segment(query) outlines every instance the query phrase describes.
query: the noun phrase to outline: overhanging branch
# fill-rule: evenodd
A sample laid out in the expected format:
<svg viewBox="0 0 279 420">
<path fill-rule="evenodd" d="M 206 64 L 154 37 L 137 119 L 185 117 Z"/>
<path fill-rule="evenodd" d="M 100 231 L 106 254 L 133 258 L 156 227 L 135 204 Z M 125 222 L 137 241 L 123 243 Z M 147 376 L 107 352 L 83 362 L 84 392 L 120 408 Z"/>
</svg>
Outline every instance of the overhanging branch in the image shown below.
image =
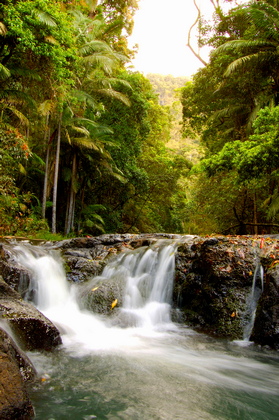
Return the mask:
<svg viewBox="0 0 279 420">
<path fill-rule="evenodd" d="M 188 32 L 187 46 L 190 50 L 201 63 L 205 66 L 207 65 L 207 62 L 201 57 L 199 53 L 195 51 L 191 44 L 191 34 L 194 27 L 196 26 L 200 19 L 201 15 L 200 9 L 197 4 L 196 0 L 193 0 L 195 6 L 198 12 L 197 18 L 191 26 Z M 212 2 L 215 0 L 209 0 Z"/>
</svg>

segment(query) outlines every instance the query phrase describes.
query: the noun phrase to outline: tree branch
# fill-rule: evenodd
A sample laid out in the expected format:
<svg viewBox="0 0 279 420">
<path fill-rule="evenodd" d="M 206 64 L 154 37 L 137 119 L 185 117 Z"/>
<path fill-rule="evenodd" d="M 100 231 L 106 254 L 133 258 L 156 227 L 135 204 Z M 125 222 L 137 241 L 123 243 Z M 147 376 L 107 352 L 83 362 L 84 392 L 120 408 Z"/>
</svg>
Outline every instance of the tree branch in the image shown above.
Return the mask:
<svg viewBox="0 0 279 420">
<path fill-rule="evenodd" d="M 207 65 L 207 61 L 203 60 L 199 53 L 197 53 L 194 49 L 191 44 L 191 33 L 193 29 L 199 21 L 201 16 L 200 8 L 198 6 L 196 2 L 196 0 L 193 0 L 195 6 L 198 12 L 197 18 L 191 26 L 188 32 L 188 36 L 187 43 L 186 45 L 199 61 L 205 66 Z M 210 0 L 211 2 L 215 0 Z"/>
</svg>

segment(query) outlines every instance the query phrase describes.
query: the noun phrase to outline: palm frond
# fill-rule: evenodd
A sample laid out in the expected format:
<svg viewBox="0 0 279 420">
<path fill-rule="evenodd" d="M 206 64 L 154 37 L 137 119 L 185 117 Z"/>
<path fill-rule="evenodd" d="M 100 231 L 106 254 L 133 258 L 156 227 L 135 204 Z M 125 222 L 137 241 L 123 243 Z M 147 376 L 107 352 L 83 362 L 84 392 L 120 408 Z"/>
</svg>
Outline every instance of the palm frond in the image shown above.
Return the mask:
<svg viewBox="0 0 279 420">
<path fill-rule="evenodd" d="M 90 55 L 83 58 L 84 64 L 86 65 L 90 64 L 91 66 L 96 65 L 94 66 L 99 66 L 105 73 L 111 75 L 115 66 L 115 61 L 113 57 L 111 56 L 105 55 L 101 53 L 97 53 Z"/>
<path fill-rule="evenodd" d="M 95 108 L 98 104 L 98 103 L 94 98 L 94 97 L 87 92 L 81 90 L 75 89 L 73 93 L 73 96 L 77 98 L 80 101 L 86 102 L 90 107 Z"/>
<path fill-rule="evenodd" d="M 40 164 L 40 165 L 45 166 L 45 163 L 43 159 L 35 153 L 33 151 L 32 154 L 32 159 Z"/>
<path fill-rule="evenodd" d="M 251 132 L 252 127 L 254 122 L 256 118 L 258 113 L 262 106 L 262 104 L 258 103 L 253 109 L 249 115 L 248 118 L 246 125 L 246 130 L 247 134 L 250 134 Z"/>
<path fill-rule="evenodd" d="M 45 26 L 52 27 L 56 27 L 57 25 L 57 24 L 54 18 L 47 12 L 41 10 L 35 9 L 33 9 L 32 12 L 33 16 L 37 19 L 38 19 L 40 23 L 44 24 Z"/>
<path fill-rule="evenodd" d="M 7 109 L 13 113 L 20 121 L 23 125 L 27 126 L 29 125 L 29 121 L 27 117 L 21 112 L 18 109 L 11 105 L 7 106 L 4 108 Z"/>
<path fill-rule="evenodd" d="M 97 142 L 92 141 L 92 139 L 88 137 L 77 137 L 72 139 L 74 143 L 74 144 L 87 149 L 91 149 L 100 152 L 101 149 L 100 148 L 98 144 L 95 143 Z"/>
<path fill-rule="evenodd" d="M 241 105 L 237 105 L 224 108 L 220 110 L 215 111 L 211 117 L 210 116 L 210 120 L 214 120 L 218 119 L 229 118 L 233 116 L 241 113 L 246 110 L 247 110 L 247 105 L 243 104 L 239 104 Z"/>
<path fill-rule="evenodd" d="M 0 64 L 0 79 L 5 80 L 11 76 L 11 74 L 10 70 L 1 63 Z"/>
<path fill-rule="evenodd" d="M 88 126 L 91 127 L 100 134 L 112 134 L 113 132 L 113 130 L 107 126 L 101 125 L 98 123 L 90 119 L 86 118 L 75 118 L 72 120 L 76 121 L 85 123 L 83 124 Z"/>
<path fill-rule="evenodd" d="M 41 75 L 37 72 L 31 69 L 30 69 L 19 67 L 15 68 L 15 67 L 11 69 L 11 73 L 12 75 L 21 76 L 25 78 L 36 81 L 41 81 L 42 79 Z"/>
<path fill-rule="evenodd" d="M 72 144 L 72 140 L 67 129 L 65 129 L 65 135 L 69 144 L 71 145 Z"/>
<path fill-rule="evenodd" d="M 271 198 L 271 203 L 270 201 L 269 207 L 267 212 L 267 216 L 268 220 L 272 220 L 272 218 L 276 216 L 276 215 L 279 211 L 279 196 L 277 191 L 276 191 Z"/>
<path fill-rule="evenodd" d="M 117 178 L 120 182 L 124 183 L 128 182 L 128 181 L 120 170 L 120 169 L 115 167 L 113 168 L 111 164 L 107 161 L 106 160 L 102 160 L 98 163 L 102 166 L 108 170 L 111 176 L 112 175 L 116 180 Z"/>
<path fill-rule="evenodd" d="M 259 39 L 257 40 L 248 40 L 239 39 L 235 40 L 229 41 L 221 45 L 212 52 L 213 57 L 219 53 L 237 50 L 249 50 L 251 51 L 253 49 L 257 51 L 258 50 L 263 47 L 269 48 L 275 50 L 276 50 L 276 45 L 273 43 L 269 41 Z"/>
<path fill-rule="evenodd" d="M 79 48 L 79 53 L 84 57 L 91 55 L 95 53 L 99 53 L 101 52 L 105 53 L 110 52 L 108 53 L 113 53 L 113 51 L 109 45 L 103 41 L 99 40 L 91 40 L 91 41 L 87 43 Z"/>
<path fill-rule="evenodd" d="M 97 89 L 96 92 L 103 96 L 105 96 L 119 100 L 125 104 L 125 105 L 129 106 L 131 105 L 130 101 L 127 96 L 123 94 L 120 92 L 116 91 L 113 89 Z"/>
<path fill-rule="evenodd" d="M 272 35 L 274 33 L 274 29 L 278 31 L 279 25 L 279 11 L 274 7 L 272 5 L 265 2 L 258 2 L 251 5 L 248 10 L 250 15 L 253 19 L 254 23 L 256 27 L 261 29 L 266 33 L 266 31 L 272 31 Z M 266 24 L 268 20 L 268 25 Z M 278 39 L 278 33 L 277 36 Z"/>
<path fill-rule="evenodd" d="M 50 100 L 46 100 L 39 105 L 38 109 L 39 115 L 40 113 L 43 117 L 44 116 L 48 115 L 53 108 L 54 108 L 54 104 L 53 101 Z"/>
<path fill-rule="evenodd" d="M 27 175 L 27 172 L 23 165 L 20 163 L 18 164 L 19 168 L 19 172 L 24 175 Z"/>
<path fill-rule="evenodd" d="M 116 85 L 121 85 L 121 86 L 129 88 L 130 90 L 134 90 L 133 89 L 130 83 L 127 81 L 123 79 L 115 78 L 111 77 L 109 78 L 108 79 L 109 82 L 111 86 Z"/>
<path fill-rule="evenodd" d="M 76 132 L 82 134 L 86 136 L 89 136 L 90 133 L 89 132 L 85 127 L 82 127 L 71 125 L 71 129 Z"/>
<path fill-rule="evenodd" d="M 278 56 L 277 52 L 263 51 L 261 51 L 254 54 L 250 54 L 239 58 L 233 61 L 227 68 L 224 74 L 225 78 L 231 75 L 237 70 L 248 65 L 252 66 L 255 65 L 265 65 L 269 62 L 274 62 L 278 61 Z"/>
</svg>

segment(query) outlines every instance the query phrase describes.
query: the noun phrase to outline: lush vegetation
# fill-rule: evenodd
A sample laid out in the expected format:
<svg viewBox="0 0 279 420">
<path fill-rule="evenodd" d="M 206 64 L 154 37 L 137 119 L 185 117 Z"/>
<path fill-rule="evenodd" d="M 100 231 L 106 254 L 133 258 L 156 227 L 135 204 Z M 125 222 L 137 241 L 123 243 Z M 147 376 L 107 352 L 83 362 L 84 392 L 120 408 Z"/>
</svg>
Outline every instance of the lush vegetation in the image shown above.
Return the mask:
<svg viewBox="0 0 279 420">
<path fill-rule="evenodd" d="M 248 2 L 232 9 L 226 15 L 217 3 L 214 24 L 200 20 L 200 41 L 202 45 L 208 45 L 212 47 L 210 62 L 195 75 L 192 81 L 187 83 L 183 89 L 182 95 L 184 130 L 185 135 L 200 139 L 204 152 L 204 157 L 199 165 L 195 166 L 188 181 L 189 192 L 185 210 L 186 229 L 192 233 L 210 233 L 214 232 L 247 234 L 277 232 L 279 225 L 279 192 L 278 188 L 279 172 L 278 146 L 279 138 L 278 120 L 279 114 L 279 57 L 278 53 L 279 39 L 279 2 L 274 0 Z"/>
<path fill-rule="evenodd" d="M 279 2 L 275 0 L 250 1 L 232 8 L 226 14 L 220 5 L 234 1 L 211 1 L 215 9 L 214 19 L 208 23 L 199 15 L 200 46 L 209 45 L 212 50 L 209 62 L 190 80 L 150 74 L 146 79 L 142 74 L 127 69 L 135 52 L 128 48 L 127 38 L 132 30 L 134 13 L 138 6 L 137 0 L 88 0 L 64 1 L 42 0 L 3 0 L 0 8 L 0 235 L 20 235 L 47 236 L 51 233 L 58 235 L 94 235 L 106 232 L 151 232 L 158 231 L 201 234 L 220 233 L 276 233 L 279 226 L 279 18 Z M 183 117 L 183 139 L 180 130 L 180 113 Z"/>
<path fill-rule="evenodd" d="M 47 235 L 50 230 L 53 234 L 74 235 L 95 235 L 103 232 L 182 231 L 181 216 L 185 194 L 179 180 L 189 171 L 190 163 L 180 154 L 172 152 L 166 147 L 170 131 L 170 114 L 167 108 L 159 104 L 158 97 L 149 81 L 139 73 L 126 70 L 126 65 L 135 53 L 128 48 L 127 39 L 132 30 L 134 13 L 137 8 L 136 0 L 91 0 L 63 1 L 41 0 L 3 0 L 0 5 L 0 217 L 1 235 Z"/>
</svg>

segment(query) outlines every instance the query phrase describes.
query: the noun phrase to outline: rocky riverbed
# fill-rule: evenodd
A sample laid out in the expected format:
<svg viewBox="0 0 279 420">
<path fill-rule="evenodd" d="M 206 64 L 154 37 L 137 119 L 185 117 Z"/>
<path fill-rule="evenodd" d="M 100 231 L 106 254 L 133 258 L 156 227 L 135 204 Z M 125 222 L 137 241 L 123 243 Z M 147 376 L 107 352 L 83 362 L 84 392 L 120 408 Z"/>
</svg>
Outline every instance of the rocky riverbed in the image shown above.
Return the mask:
<svg viewBox="0 0 279 420">
<path fill-rule="evenodd" d="M 80 302 L 86 309 L 113 317 L 117 312 L 111 311 L 112 303 L 117 301 L 117 308 L 121 307 L 125 285 L 121 281 L 101 282 L 93 289 L 87 287 L 88 281 L 101 273 L 107 261 L 122 252 L 145 246 L 151 246 L 157 242 L 170 239 L 177 242 L 176 261 L 173 296 L 173 321 L 185 323 L 208 334 L 232 340 L 242 340 L 246 336 L 257 344 L 279 350 L 279 237 L 230 237 L 218 236 L 202 238 L 203 237 L 162 234 L 122 235 L 115 234 L 89 238 L 77 238 L 56 242 L 40 243 L 41 247 L 49 252 L 59 252 L 63 261 L 68 281 L 81 285 Z M 38 380 L 33 366 L 24 355 L 24 350 L 52 351 L 61 344 L 59 330 L 27 300 L 32 298 L 30 291 L 31 274 L 14 260 L 14 248 L 17 243 L 14 239 L 2 239 L 0 251 L 0 309 L 2 321 L 2 327 L 0 331 L 0 368 L 2 372 L 0 382 L 0 419 L 16 418 L 28 419 L 33 417 L 32 406 L 28 398 L 27 386 L 30 381 Z M 8 333 L 9 329 L 16 338 L 17 345 Z M 251 305 L 256 296 L 255 315 Z M 10 394 L 10 389 L 14 389 L 15 395 Z"/>
</svg>

